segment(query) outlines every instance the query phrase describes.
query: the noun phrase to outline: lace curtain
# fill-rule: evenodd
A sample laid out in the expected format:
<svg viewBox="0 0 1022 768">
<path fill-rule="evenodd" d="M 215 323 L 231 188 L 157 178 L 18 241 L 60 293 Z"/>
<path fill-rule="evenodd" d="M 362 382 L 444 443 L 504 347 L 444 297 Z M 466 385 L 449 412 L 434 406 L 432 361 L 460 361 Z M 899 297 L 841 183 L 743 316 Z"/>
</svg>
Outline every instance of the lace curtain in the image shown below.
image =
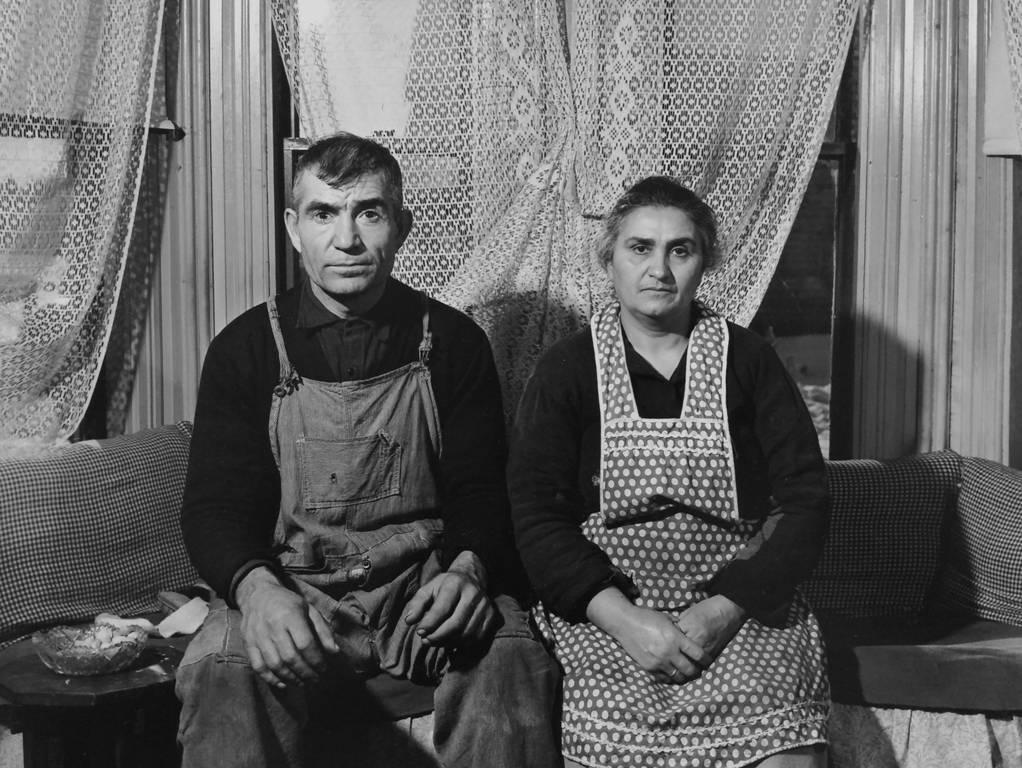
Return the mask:
<svg viewBox="0 0 1022 768">
<path fill-rule="evenodd" d="M 313 138 L 343 129 L 377 138 L 392 148 L 408 172 L 406 196 L 417 223 L 398 260 L 397 276 L 470 313 L 489 334 L 504 382 L 506 406 L 511 411 L 538 354 L 554 340 L 583 325 L 610 293 L 592 250 L 602 214 L 627 186 L 647 174 L 670 174 L 705 195 L 720 215 L 726 262 L 704 281 L 701 298 L 738 323 L 749 323 L 766 291 L 822 142 L 859 6 L 859 0 L 533 0 L 420 0 L 411 3 L 392 0 L 273 0 L 275 23 L 305 137 Z"/>
<path fill-rule="evenodd" d="M 163 0 L 25 0 L 0 4 L 0 373 L 0 437 L 53 439 L 69 437 L 80 421 L 99 375 L 121 287 L 145 153 L 155 71 L 155 55 L 163 21 Z"/>
<path fill-rule="evenodd" d="M 1022 0 L 994 0 L 1001 2 L 1005 26 L 1004 30 L 1008 54 L 1008 65 L 1014 101 L 1017 135 L 1022 136 Z"/>
</svg>

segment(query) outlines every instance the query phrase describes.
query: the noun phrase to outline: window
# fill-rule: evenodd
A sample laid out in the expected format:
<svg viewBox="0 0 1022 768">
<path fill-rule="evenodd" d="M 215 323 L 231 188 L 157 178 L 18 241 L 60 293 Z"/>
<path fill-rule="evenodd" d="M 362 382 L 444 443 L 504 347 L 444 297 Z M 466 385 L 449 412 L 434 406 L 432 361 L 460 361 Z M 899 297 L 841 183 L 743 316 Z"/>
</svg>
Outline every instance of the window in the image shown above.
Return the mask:
<svg viewBox="0 0 1022 768">
<path fill-rule="evenodd" d="M 848 429 L 843 421 L 849 409 L 833 410 L 831 402 L 847 403 L 851 400 L 841 388 L 842 364 L 839 355 L 843 351 L 847 319 L 841 303 L 842 267 L 851 261 L 845 256 L 853 247 L 854 186 L 858 35 L 852 40 L 845 70 L 821 152 L 767 293 L 750 327 L 770 341 L 800 388 L 815 422 L 824 456 L 834 458 L 846 455 Z M 837 413 L 843 414 L 836 424 L 832 424 Z"/>
</svg>

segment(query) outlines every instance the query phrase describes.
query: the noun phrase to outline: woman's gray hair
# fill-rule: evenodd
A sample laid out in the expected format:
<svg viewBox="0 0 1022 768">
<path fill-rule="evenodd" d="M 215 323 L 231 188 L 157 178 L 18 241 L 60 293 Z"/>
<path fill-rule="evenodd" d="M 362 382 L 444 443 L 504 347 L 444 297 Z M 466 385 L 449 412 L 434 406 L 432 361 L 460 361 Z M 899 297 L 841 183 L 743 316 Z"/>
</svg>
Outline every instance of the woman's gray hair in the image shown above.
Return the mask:
<svg viewBox="0 0 1022 768">
<path fill-rule="evenodd" d="M 650 176 L 641 180 L 628 189 L 618 200 L 604 220 L 604 228 L 598 243 L 598 258 L 603 267 L 610 263 L 623 219 L 633 210 L 643 207 L 663 207 L 679 209 L 688 215 L 695 227 L 704 261 L 704 270 L 708 271 L 717 267 L 723 258 L 719 241 L 717 217 L 711 207 L 694 192 L 668 176 Z"/>
</svg>

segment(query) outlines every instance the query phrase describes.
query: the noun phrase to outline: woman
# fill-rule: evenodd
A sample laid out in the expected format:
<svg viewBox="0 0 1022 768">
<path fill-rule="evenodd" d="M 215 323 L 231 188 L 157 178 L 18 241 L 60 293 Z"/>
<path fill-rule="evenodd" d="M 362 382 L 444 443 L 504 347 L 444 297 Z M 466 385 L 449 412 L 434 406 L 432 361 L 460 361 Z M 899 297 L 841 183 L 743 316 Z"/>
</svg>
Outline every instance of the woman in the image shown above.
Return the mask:
<svg viewBox="0 0 1022 768">
<path fill-rule="evenodd" d="M 618 299 L 593 318 L 591 329 L 557 343 L 540 360 L 519 405 L 512 449 L 510 480 L 517 544 L 540 601 L 537 617 L 565 671 L 562 743 L 568 766 L 823 766 L 829 701 L 819 627 L 795 587 L 815 565 L 824 537 L 829 506 L 823 462 L 814 428 L 798 390 L 769 344 L 747 330 L 724 321 L 694 300 L 702 275 L 720 261 L 715 216 L 696 195 L 667 177 L 649 177 L 627 191 L 608 216 L 600 255 Z"/>
</svg>

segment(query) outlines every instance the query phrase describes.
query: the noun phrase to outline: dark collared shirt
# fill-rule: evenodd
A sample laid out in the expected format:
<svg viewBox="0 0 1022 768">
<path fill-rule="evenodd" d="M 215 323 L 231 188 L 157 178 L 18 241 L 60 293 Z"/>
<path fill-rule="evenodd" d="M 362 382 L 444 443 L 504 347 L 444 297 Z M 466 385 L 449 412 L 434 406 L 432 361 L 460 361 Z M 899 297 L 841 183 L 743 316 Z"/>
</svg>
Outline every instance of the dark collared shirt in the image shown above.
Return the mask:
<svg viewBox="0 0 1022 768">
<path fill-rule="evenodd" d="M 396 312 L 394 291 L 386 291 L 380 301 L 363 317 L 341 318 L 328 310 L 314 294 L 307 280 L 301 286 L 296 327 L 308 329 L 313 332 L 332 374 L 332 379 L 340 382 L 364 379 L 377 374 L 381 369 L 390 370 L 399 366 L 387 364 L 392 325 L 390 319 Z"/>
</svg>

